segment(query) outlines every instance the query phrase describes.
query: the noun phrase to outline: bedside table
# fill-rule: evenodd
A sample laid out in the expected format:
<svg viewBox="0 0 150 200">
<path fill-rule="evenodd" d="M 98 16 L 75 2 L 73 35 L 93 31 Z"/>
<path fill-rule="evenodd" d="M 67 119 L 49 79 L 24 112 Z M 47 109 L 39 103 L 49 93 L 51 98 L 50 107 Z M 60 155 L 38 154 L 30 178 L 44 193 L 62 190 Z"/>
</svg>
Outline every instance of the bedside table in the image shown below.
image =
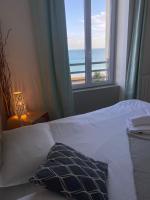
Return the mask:
<svg viewBox="0 0 150 200">
<path fill-rule="evenodd" d="M 23 115 L 20 120 L 18 117 L 18 116 L 15 115 L 11 117 L 7 120 L 7 126 L 6 130 L 8 130 L 21 127 L 23 126 L 32 125 L 37 123 L 48 122 L 49 120 L 49 118 L 48 113 L 44 112 L 28 112 L 27 115 Z"/>
</svg>

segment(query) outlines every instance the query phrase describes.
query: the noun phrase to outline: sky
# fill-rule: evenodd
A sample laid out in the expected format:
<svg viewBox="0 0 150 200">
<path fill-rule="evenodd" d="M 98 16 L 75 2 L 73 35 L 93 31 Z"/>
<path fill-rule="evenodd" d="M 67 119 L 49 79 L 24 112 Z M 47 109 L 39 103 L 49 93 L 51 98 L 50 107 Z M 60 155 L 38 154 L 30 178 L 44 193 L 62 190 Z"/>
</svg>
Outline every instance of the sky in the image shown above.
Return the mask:
<svg viewBox="0 0 150 200">
<path fill-rule="evenodd" d="M 66 18 L 67 23 L 67 27 L 68 43 L 69 49 L 84 49 L 84 0 L 65 0 Z M 92 32 L 92 48 L 104 48 L 105 46 L 105 39 L 106 19 L 106 0 L 91 0 L 91 4 L 92 10 L 91 9 Z"/>
</svg>

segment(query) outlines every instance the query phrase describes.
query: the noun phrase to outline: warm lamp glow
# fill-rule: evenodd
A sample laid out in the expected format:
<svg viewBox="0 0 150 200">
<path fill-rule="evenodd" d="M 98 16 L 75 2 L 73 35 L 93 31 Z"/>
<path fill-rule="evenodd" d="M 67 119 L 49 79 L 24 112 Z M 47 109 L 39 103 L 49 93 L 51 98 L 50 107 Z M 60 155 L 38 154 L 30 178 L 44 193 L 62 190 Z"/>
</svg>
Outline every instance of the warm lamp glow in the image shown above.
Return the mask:
<svg viewBox="0 0 150 200">
<path fill-rule="evenodd" d="M 28 118 L 26 114 L 25 114 L 21 116 L 21 120 L 24 121 L 26 121 Z"/>
<path fill-rule="evenodd" d="M 22 92 L 15 92 L 13 93 L 14 101 L 15 113 L 18 117 L 22 117 L 21 116 L 26 114 L 27 112 L 25 103 L 24 98 Z"/>
</svg>

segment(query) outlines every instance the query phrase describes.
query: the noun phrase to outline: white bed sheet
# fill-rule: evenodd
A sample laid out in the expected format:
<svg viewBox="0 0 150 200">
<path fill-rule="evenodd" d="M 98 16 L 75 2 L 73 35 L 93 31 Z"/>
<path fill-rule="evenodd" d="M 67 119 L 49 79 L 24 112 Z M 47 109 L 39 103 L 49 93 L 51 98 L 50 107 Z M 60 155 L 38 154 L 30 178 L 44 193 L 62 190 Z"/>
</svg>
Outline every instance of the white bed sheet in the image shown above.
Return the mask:
<svg viewBox="0 0 150 200">
<path fill-rule="evenodd" d="M 129 148 L 128 140 L 126 132 L 126 120 L 130 117 L 139 115 L 150 114 L 150 104 L 137 100 L 127 100 L 119 103 L 113 106 L 95 111 L 90 113 L 62 119 L 54 121 L 49 123 L 55 140 L 57 142 L 61 142 L 65 144 L 69 145 L 88 156 L 93 157 L 94 159 L 103 161 L 109 163 L 109 171 L 108 188 L 109 200 L 136 200 L 136 194 L 133 176 L 133 170 Z M 36 193 L 25 198 L 22 200 L 34 200 L 36 196 L 36 200 L 43 200 L 41 196 L 44 192 L 44 200 L 52 199 L 52 200 L 61 200 L 65 199 L 61 197 L 56 198 L 52 196 L 52 194 L 46 191 L 41 191 L 43 192 Z"/>
<path fill-rule="evenodd" d="M 67 118 L 55 121 L 50 123 L 51 128 L 55 141 L 64 143 L 71 146 L 77 150 L 97 160 L 99 160 L 109 163 L 109 168 L 108 191 L 110 200 L 137 200 L 134 181 L 133 174 L 133 168 L 130 154 L 127 134 L 126 127 L 126 122 L 128 118 L 133 117 L 139 115 L 150 114 L 150 104 L 142 101 L 136 100 L 127 100 L 119 103 L 113 106 L 99 110 L 86 114 Z"/>
<path fill-rule="evenodd" d="M 46 189 L 43 189 L 38 192 L 35 192 L 32 194 L 26 196 L 22 198 L 16 199 L 19 200 L 66 200 L 65 197 L 61 197 L 61 196 L 55 193 L 50 192 Z"/>
</svg>

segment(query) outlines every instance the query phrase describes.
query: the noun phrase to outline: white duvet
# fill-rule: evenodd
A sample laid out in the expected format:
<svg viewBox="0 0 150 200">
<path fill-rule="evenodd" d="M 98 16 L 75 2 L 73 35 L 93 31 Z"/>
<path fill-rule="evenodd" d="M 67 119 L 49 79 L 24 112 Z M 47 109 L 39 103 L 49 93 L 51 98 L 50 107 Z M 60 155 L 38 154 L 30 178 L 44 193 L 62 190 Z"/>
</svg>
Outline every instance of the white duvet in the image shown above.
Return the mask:
<svg viewBox="0 0 150 200">
<path fill-rule="evenodd" d="M 128 139 L 126 131 L 126 121 L 129 117 L 133 117 L 139 115 L 150 114 L 150 104 L 137 100 L 127 100 L 119 103 L 113 106 L 95 111 L 87 114 L 66 118 L 50 122 L 50 126 L 53 134 L 54 140 L 71 146 L 82 153 L 95 159 L 102 161 L 107 162 L 109 166 L 108 191 L 109 196 L 109 200 L 136 200 L 136 194 L 133 175 L 133 170 L 129 148 Z M 41 200 L 40 196 L 34 194 L 24 199 L 29 200 Z M 65 199 L 53 197 L 51 193 L 45 192 L 45 199 L 58 199 Z"/>
</svg>

